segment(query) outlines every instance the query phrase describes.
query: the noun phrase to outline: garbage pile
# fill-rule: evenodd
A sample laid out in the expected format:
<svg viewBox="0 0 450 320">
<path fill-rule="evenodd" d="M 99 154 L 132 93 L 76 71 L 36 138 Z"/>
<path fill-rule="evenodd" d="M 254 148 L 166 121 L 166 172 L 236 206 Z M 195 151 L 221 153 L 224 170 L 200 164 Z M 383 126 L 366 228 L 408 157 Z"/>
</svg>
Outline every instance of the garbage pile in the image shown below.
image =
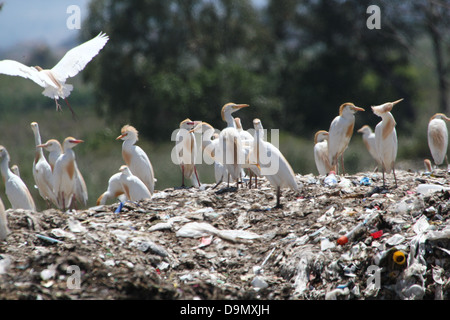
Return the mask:
<svg viewBox="0 0 450 320">
<path fill-rule="evenodd" d="M 275 208 L 275 192 L 267 181 L 258 179 L 258 188 L 248 188 L 245 181 L 237 190 L 226 188 L 226 183 L 213 190 L 213 185 L 204 185 L 200 188 L 170 188 L 155 192 L 152 199 L 138 203 L 126 202 L 64 212 L 53 209 L 36 212 L 20 210 L 7 210 L 8 225 L 11 232 L 0 244 L 0 299 L 253 299 L 314 300 L 355 299 L 394 300 L 428 299 L 445 300 L 450 298 L 450 187 L 448 171 L 440 170 L 431 173 L 420 173 L 397 170 L 398 188 L 392 188 L 393 182 L 383 189 L 380 173 L 367 172 L 328 179 L 310 174 L 295 176 L 302 192 L 298 193 L 285 189 L 282 193 L 283 208 Z"/>
</svg>

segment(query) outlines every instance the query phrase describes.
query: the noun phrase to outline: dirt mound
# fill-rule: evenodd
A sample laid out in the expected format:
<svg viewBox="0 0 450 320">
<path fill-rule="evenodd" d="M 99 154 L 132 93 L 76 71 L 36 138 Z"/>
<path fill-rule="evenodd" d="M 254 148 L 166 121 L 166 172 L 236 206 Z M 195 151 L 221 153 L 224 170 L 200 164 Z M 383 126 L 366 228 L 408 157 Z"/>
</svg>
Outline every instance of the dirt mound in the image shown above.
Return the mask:
<svg viewBox="0 0 450 320">
<path fill-rule="evenodd" d="M 212 189 L 212 185 L 205 185 L 200 189 L 166 189 L 155 193 L 151 200 L 138 203 L 115 204 L 65 212 L 51 209 L 40 212 L 7 210 L 8 223 L 11 233 L 0 245 L 0 298 L 5 299 L 298 299 L 450 299 L 450 228 L 448 174 L 444 171 L 428 174 L 398 171 L 398 188 L 381 188 L 381 175 L 367 172 L 339 178 L 334 186 L 325 186 L 322 178 L 312 175 L 296 176 L 302 191 L 298 194 L 283 189 L 282 208 L 275 208 L 274 189 L 263 179 L 257 189 L 241 186 L 238 190 Z M 357 226 L 357 230 L 348 236 L 348 243 L 339 244 L 337 240 Z M 428 194 L 423 190 L 432 188 Z"/>
</svg>

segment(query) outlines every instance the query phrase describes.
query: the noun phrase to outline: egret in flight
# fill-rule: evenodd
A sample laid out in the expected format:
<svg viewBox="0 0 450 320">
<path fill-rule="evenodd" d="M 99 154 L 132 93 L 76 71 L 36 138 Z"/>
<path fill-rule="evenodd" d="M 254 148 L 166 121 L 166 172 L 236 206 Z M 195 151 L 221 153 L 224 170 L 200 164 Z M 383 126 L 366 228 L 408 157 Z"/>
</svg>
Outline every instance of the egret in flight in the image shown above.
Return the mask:
<svg viewBox="0 0 450 320">
<path fill-rule="evenodd" d="M 445 114 L 437 113 L 432 116 L 428 124 L 427 135 L 429 148 L 435 164 L 437 166 L 441 165 L 445 161 L 448 167 L 447 149 L 448 147 L 448 131 L 446 122 L 450 120 Z"/>
<path fill-rule="evenodd" d="M 342 172 L 345 176 L 344 159 L 343 155 L 348 146 L 352 136 L 354 127 L 355 119 L 354 114 L 358 111 L 365 111 L 364 109 L 356 106 L 352 103 L 347 103 L 341 104 L 339 111 L 339 115 L 334 118 L 331 124 L 328 132 L 329 134 L 328 146 L 329 154 L 329 158 L 330 164 L 338 169 L 338 158 L 340 161 Z"/>
<path fill-rule="evenodd" d="M 404 99 L 396 100 L 398 101 L 385 103 L 381 105 L 371 107 L 374 114 L 382 118 L 382 120 L 376 125 L 375 130 L 376 147 L 383 175 L 383 185 L 385 188 L 385 173 L 393 172 L 395 183 L 395 187 L 397 187 L 397 181 L 395 173 L 395 163 L 398 147 L 397 135 L 395 127 L 396 123 L 394 118 L 390 111 L 394 108 L 392 107 Z"/>
<path fill-rule="evenodd" d="M 19 62 L 12 60 L 4 60 L 0 61 L 0 73 L 13 76 L 18 76 L 32 80 L 39 85 L 44 88 L 43 95 L 55 100 L 57 110 L 61 110 L 61 107 L 57 100 L 60 98 L 64 99 L 73 115 L 75 115 L 71 107 L 66 98 L 69 96 L 73 88 L 72 84 L 66 84 L 67 79 L 76 75 L 94 58 L 105 45 L 110 38 L 105 34 L 100 32 L 96 37 L 68 51 L 58 63 L 51 69 L 44 69 L 39 66 L 27 66 Z"/>
</svg>

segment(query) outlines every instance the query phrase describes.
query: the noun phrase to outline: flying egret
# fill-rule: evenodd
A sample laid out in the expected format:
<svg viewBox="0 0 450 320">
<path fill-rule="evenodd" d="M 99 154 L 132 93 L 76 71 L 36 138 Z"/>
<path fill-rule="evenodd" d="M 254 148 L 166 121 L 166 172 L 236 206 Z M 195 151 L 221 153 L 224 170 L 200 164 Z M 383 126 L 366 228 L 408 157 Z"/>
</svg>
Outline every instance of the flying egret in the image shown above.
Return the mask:
<svg viewBox="0 0 450 320">
<path fill-rule="evenodd" d="M 219 137 L 219 144 L 216 155 L 220 163 L 224 164 L 228 174 L 228 188 L 229 186 L 230 178 L 237 182 L 237 188 L 239 183 L 238 181 L 241 175 L 242 164 L 244 164 L 245 160 L 242 141 L 234 120 L 232 113 L 250 105 L 246 104 L 242 104 L 228 103 L 223 106 L 221 111 L 222 119 L 227 122 L 227 127 L 220 132 Z"/>
<path fill-rule="evenodd" d="M 396 100 L 398 101 L 385 103 L 381 105 L 371 107 L 374 114 L 378 116 L 382 119 L 375 127 L 375 133 L 376 147 L 383 175 L 383 185 L 385 188 L 385 173 L 393 172 L 395 183 L 395 187 L 397 187 L 397 181 L 395 173 L 395 163 L 398 147 L 397 135 L 395 127 L 396 123 L 394 118 L 390 111 L 394 108 L 392 107 L 404 99 Z"/>
<path fill-rule="evenodd" d="M 69 96 L 74 86 L 65 83 L 67 78 L 76 76 L 99 52 L 105 45 L 110 38 L 105 34 L 100 32 L 96 37 L 68 51 L 58 63 L 51 69 L 44 69 L 39 66 L 31 67 L 25 65 L 19 62 L 11 60 L 4 60 L 0 61 L 0 73 L 13 76 L 18 76 L 33 80 L 37 84 L 44 88 L 43 95 L 55 100 L 57 110 L 61 110 L 61 107 L 57 101 L 60 98 L 64 99 L 73 115 L 75 114 L 66 98 Z"/>
<path fill-rule="evenodd" d="M 2 200 L 0 198 L 0 241 L 4 241 L 10 232 L 9 228 L 8 227 L 7 214 L 6 214 L 4 205 Z"/>
<path fill-rule="evenodd" d="M 448 131 L 446 121 L 450 121 L 450 119 L 445 114 L 441 113 L 437 113 L 432 116 L 428 124 L 427 135 L 429 148 L 435 164 L 435 166 L 439 166 L 445 161 L 448 167 L 447 149 L 448 147 Z"/>
<path fill-rule="evenodd" d="M 375 134 L 372 129 L 367 125 L 365 125 L 358 129 L 357 132 L 362 134 L 362 138 L 365 145 L 367 149 L 372 157 L 376 162 L 378 166 L 380 166 L 380 162 L 376 148 L 376 145 Z"/>
<path fill-rule="evenodd" d="M 138 141 L 138 132 L 133 126 L 129 125 L 124 125 L 121 130 L 121 134 L 115 140 L 123 139 L 122 150 L 122 156 L 125 163 L 128 167 L 132 173 L 142 180 L 153 195 L 155 182 L 153 167 L 147 155 L 142 148 L 134 144 Z"/>
<path fill-rule="evenodd" d="M 250 152 L 249 158 L 251 162 L 259 167 L 261 171 L 261 175 L 265 176 L 273 187 L 276 189 L 276 208 L 282 207 L 280 202 L 281 192 L 281 188 L 290 188 L 296 192 L 300 192 L 300 188 L 295 180 L 295 175 L 291 166 L 279 149 L 269 142 L 263 140 L 263 128 L 260 119 L 254 119 L 253 123 L 256 131 L 255 132 L 254 145 Z"/>
<path fill-rule="evenodd" d="M 341 105 L 339 111 L 339 115 L 335 117 L 331 123 L 328 133 L 329 133 L 328 147 L 330 164 L 338 170 L 338 158 L 340 161 L 342 172 L 345 176 L 344 159 L 343 155 L 348 146 L 353 134 L 355 119 L 354 114 L 358 111 L 365 111 L 364 109 L 356 106 L 352 103 L 348 102 Z"/>
<path fill-rule="evenodd" d="M 197 143 L 194 134 L 191 130 L 196 126 L 197 122 L 193 121 L 189 119 L 186 119 L 180 122 L 180 129 L 177 133 L 176 138 L 176 151 L 177 158 L 181 168 L 182 174 L 182 182 L 181 186 L 185 187 L 184 178 L 191 179 L 193 185 L 198 188 L 201 184 L 198 175 L 195 163 L 196 163 Z"/>
<path fill-rule="evenodd" d="M 39 128 L 38 122 L 31 122 L 31 128 L 34 134 L 35 142 L 35 156 L 32 167 L 34 180 L 36 184 L 38 190 L 41 197 L 48 202 L 56 203 L 56 199 L 55 195 L 53 191 L 52 179 L 52 169 L 45 157 L 42 147 L 38 147 L 42 144 Z"/>
<path fill-rule="evenodd" d="M 203 155 L 206 163 L 214 163 L 214 173 L 216 184 L 214 188 L 223 181 L 227 174 L 225 166 L 217 160 L 216 153 L 218 146 L 219 139 L 219 134 L 215 130 L 209 123 L 205 122 L 200 122 L 189 132 L 196 133 L 202 133 L 202 140 L 201 147 L 203 151 Z"/>
<path fill-rule="evenodd" d="M 152 195 L 145 184 L 136 176 L 132 173 L 126 165 L 122 165 L 119 170 L 121 174 L 119 180 L 122 186 L 122 188 L 127 199 L 131 201 L 139 201 L 147 199 L 150 199 Z"/>
<path fill-rule="evenodd" d="M 319 175 L 326 175 L 334 169 L 330 164 L 328 154 L 328 137 L 329 135 L 327 131 L 323 130 L 316 131 L 314 138 L 314 156 L 316 167 L 318 171 Z"/>
<path fill-rule="evenodd" d="M 9 167 L 10 156 L 7 150 L 4 146 L 0 146 L 0 169 L 5 185 L 5 192 L 8 199 L 13 209 L 25 209 L 29 210 L 36 211 L 36 209 L 34 201 L 29 190 L 21 178 L 12 172 Z"/>
<path fill-rule="evenodd" d="M 57 204 L 60 209 L 65 209 L 70 207 L 73 202 L 73 198 L 75 197 L 76 185 L 76 173 L 78 169 L 77 166 L 75 154 L 73 148 L 84 141 L 72 137 L 68 137 L 64 140 L 63 147 L 63 153 L 58 158 L 55 163 L 55 166 L 53 172 L 53 187 L 57 200 Z"/>
</svg>

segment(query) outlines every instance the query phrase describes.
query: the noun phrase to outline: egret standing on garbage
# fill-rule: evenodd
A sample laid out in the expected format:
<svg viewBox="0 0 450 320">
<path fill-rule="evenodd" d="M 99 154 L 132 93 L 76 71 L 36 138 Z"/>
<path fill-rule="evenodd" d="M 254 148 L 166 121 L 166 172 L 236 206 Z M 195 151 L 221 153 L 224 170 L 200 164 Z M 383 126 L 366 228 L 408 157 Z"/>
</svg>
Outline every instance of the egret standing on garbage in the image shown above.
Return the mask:
<svg viewBox="0 0 450 320">
<path fill-rule="evenodd" d="M 24 209 L 29 210 L 36 211 L 36 209 L 34 201 L 29 190 L 21 178 L 12 172 L 9 167 L 10 156 L 7 150 L 4 146 L 0 146 L 0 169 L 3 180 L 5 184 L 5 192 L 8 199 L 13 209 Z"/>
<path fill-rule="evenodd" d="M 133 201 L 139 201 L 151 198 L 151 193 L 148 189 L 146 185 L 136 176 L 132 174 L 132 173 L 126 165 L 122 165 L 119 170 L 121 173 L 120 178 L 120 182 L 125 195 L 128 200 Z"/>
<path fill-rule="evenodd" d="M 25 65 L 19 62 L 11 60 L 4 60 L 0 61 L 0 73 L 14 76 L 18 76 L 32 80 L 39 85 L 44 88 L 43 95 L 54 99 L 56 104 L 57 110 L 61 110 L 61 107 L 57 101 L 60 98 L 65 99 L 66 103 L 74 116 L 74 112 L 66 98 L 69 96 L 74 86 L 65 83 L 67 78 L 76 76 L 99 52 L 105 45 L 109 39 L 106 34 L 101 33 L 94 38 L 68 51 L 60 61 L 51 69 L 43 69 L 39 66 L 31 67 Z"/>
<path fill-rule="evenodd" d="M 40 195 L 45 200 L 52 203 L 56 204 L 56 199 L 55 195 L 53 191 L 53 184 L 52 169 L 45 157 L 42 147 L 38 147 L 42 144 L 39 128 L 38 122 L 31 122 L 31 128 L 34 134 L 35 140 L 35 157 L 33 163 L 33 176 Z"/>
<path fill-rule="evenodd" d="M 328 153 L 328 137 L 329 135 L 327 131 L 323 130 L 320 130 L 316 132 L 314 139 L 314 155 L 316 167 L 318 171 L 319 175 L 327 175 L 334 168 L 330 165 Z"/>
<path fill-rule="evenodd" d="M 118 172 L 114 174 L 113 174 L 108 181 L 108 186 L 106 191 L 99 196 L 96 202 L 97 205 L 102 205 L 106 204 L 107 201 L 112 198 L 117 198 L 122 195 L 124 194 L 120 180 L 121 178 L 122 172 Z"/>
<path fill-rule="evenodd" d="M 376 143 L 375 134 L 372 130 L 369 125 L 364 125 L 364 126 L 357 130 L 357 132 L 362 134 L 362 138 L 365 145 L 370 154 L 376 162 L 378 166 L 380 166 L 380 162 L 378 156 L 378 154 L 376 148 Z"/>
<path fill-rule="evenodd" d="M 224 164 L 228 174 L 228 185 L 229 187 L 230 178 L 236 182 L 238 187 L 239 183 L 238 181 L 240 177 L 242 165 L 245 161 L 242 141 L 234 120 L 232 113 L 250 105 L 246 104 L 228 103 L 223 106 L 221 111 L 222 119 L 227 123 L 227 127 L 220 132 L 219 137 L 219 142 L 218 151 L 216 154 L 218 161 Z"/>
<path fill-rule="evenodd" d="M 181 186 L 185 188 L 185 178 L 191 179 L 193 185 L 198 188 L 201 184 L 199 180 L 197 171 L 195 163 L 196 159 L 197 146 L 196 141 L 194 134 L 191 130 L 195 127 L 197 123 L 189 119 L 186 119 L 180 122 L 180 129 L 177 133 L 176 138 L 176 154 L 178 162 L 180 165 L 182 173 L 182 182 Z"/>
<path fill-rule="evenodd" d="M 213 188 L 217 187 L 223 180 L 227 176 L 227 172 L 225 166 L 217 160 L 217 158 L 215 155 L 217 150 L 219 139 L 219 134 L 215 132 L 214 128 L 210 124 L 206 122 L 201 122 L 194 127 L 191 131 L 192 133 L 196 132 L 202 134 L 202 148 L 205 161 L 209 164 L 209 162 L 214 163 L 214 173 L 216 184 Z"/>
<path fill-rule="evenodd" d="M 261 175 L 265 176 L 273 187 L 276 189 L 276 209 L 281 207 L 280 199 L 281 195 L 281 188 L 290 188 L 296 192 L 300 192 L 299 186 L 295 180 L 295 175 L 289 163 L 280 151 L 279 149 L 269 142 L 263 140 L 263 128 L 260 119 L 254 119 L 253 123 L 255 130 L 255 134 L 254 145 L 250 152 L 249 158 L 251 163 L 257 165 L 260 169 Z"/>
<path fill-rule="evenodd" d="M 353 134 L 355 119 L 354 114 L 358 111 L 365 111 L 364 109 L 356 106 L 352 103 L 348 102 L 341 105 L 339 111 L 339 115 L 335 117 L 331 123 L 328 133 L 329 133 L 328 146 L 330 164 L 338 170 L 338 158 L 340 161 L 342 172 L 345 176 L 344 159 L 343 155 L 348 146 Z"/>
<path fill-rule="evenodd" d="M 371 107 L 374 114 L 378 116 L 382 119 L 375 127 L 375 133 L 376 147 L 382 171 L 383 179 L 383 187 L 385 187 L 385 173 L 393 172 L 395 183 L 395 187 L 397 187 L 397 181 L 395 173 L 395 163 L 398 147 L 397 135 L 395 127 L 396 123 L 394 118 L 390 111 L 394 108 L 392 107 L 404 99 L 400 99 L 396 101 L 385 103 L 381 105 Z"/>
<path fill-rule="evenodd" d="M 437 113 L 432 116 L 428 124 L 427 135 L 429 148 L 435 164 L 437 166 L 441 165 L 445 161 L 448 167 L 447 149 L 448 147 L 448 131 L 446 121 L 450 121 L 450 119 L 445 114 L 441 113 Z"/>
<path fill-rule="evenodd" d="M 122 150 L 122 156 L 125 163 L 128 167 L 132 173 L 142 180 L 152 194 L 153 194 L 155 181 L 153 168 L 149 158 L 142 148 L 134 144 L 138 141 L 138 132 L 133 126 L 129 125 L 124 125 L 121 130 L 121 134 L 115 140 L 123 139 Z"/>
<path fill-rule="evenodd" d="M 70 207 L 73 203 L 73 199 L 75 195 L 77 179 L 76 178 L 76 173 L 78 169 L 75 155 L 73 148 L 84 141 L 72 137 L 68 137 L 64 140 L 63 147 L 63 153 L 58 158 L 55 163 L 55 166 L 53 172 L 53 187 L 57 200 L 57 204 L 60 209 L 65 209 Z"/>
</svg>

